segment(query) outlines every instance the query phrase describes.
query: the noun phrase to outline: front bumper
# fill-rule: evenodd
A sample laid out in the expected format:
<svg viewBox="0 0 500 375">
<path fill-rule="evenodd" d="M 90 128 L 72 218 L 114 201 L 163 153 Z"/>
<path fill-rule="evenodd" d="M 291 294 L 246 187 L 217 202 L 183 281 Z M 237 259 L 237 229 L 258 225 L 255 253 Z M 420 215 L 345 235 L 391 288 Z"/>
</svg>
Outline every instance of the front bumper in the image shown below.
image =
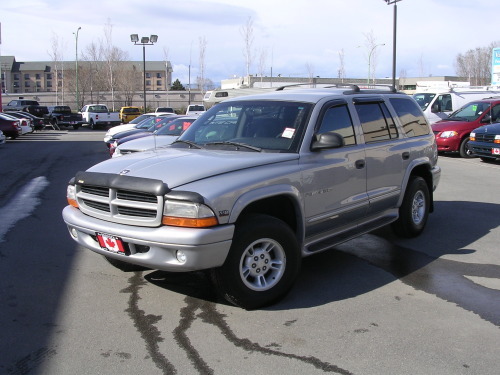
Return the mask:
<svg viewBox="0 0 500 375">
<path fill-rule="evenodd" d="M 470 141 L 469 146 L 472 152 L 475 156 L 484 157 L 493 159 L 500 158 L 500 144 L 490 143 L 492 142 L 484 142 Z"/>
<path fill-rule="evenodd" d="M 218 267 L 224 263 L 230 248 L 234 231 L 234 225 L 227 225 L 204 229 L 192 228 L 182 228 L 165 226 L 153 228 L 147 227 L 139 227 L 108 222 L 85 215 L 79 210 L 71 206 L 66 206 L 63 210 L 63 218 L 67 225 L 71 236 L 77 243 L 99 254 L 122 261 L 143 266 L 148 268 L 174 272 L 183 272 L 207 269 Z M 127 256 L 111 252 L 101 248 L 96 237 L 97 233 L 109 234 L 120 238 L 131 249 L 131 254 Z M 186 255 L 186 262 L 180 262 L 177 258 L 176 254 L 179 249 Z"/>
<path fill-rule="evenodd" d="M 460 144 L 460 139 L 457 135 L 457 137 L 452 137 L 446 138 L 436 137 L 436 141 L 438 149 L 438 152 L 456 152 L 459 150 Z"/>
</svg>

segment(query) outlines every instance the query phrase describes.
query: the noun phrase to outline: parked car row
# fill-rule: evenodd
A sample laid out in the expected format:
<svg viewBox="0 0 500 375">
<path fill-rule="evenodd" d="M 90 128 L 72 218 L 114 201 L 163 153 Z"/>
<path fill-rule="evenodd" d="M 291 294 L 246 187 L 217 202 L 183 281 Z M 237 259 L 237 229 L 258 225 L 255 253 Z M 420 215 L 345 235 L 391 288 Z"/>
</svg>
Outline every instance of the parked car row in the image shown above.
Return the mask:
<svg viewBox="0 0 500 375">
<path fill-rule="evenodd" d="M 198 116 L 192 116 L 176 115 L 173 113 L 157 113 L 156 112 L 142 115 L 128 124 L 125 124 L 109 129 L 104 138 L 104 141 L 109 150 L 111 157 L 120 156 L 131 152 L 144 151 L 148 149 L 166 145 L 172 142 L 195 121 Z M 148 140 L 134 144 L 139 138 L 148 138 Z M 124 149 L 118 147 L 127 142 L 127 147 Z M 116 149 L 119 152 L 115 155 Z M 131 147 L 128 146 L 130 141 Z"/>
<path fill-rule="evenodd" d="M 466 158 L 478 156 L 483 160 L 493 160 L 500 157 L 500 125 L 492 125 L 500 121 L 500 97 L 490 97 L 492 98 L 471 101 L 454 112 L 447 118 L 431 125 L 435 135 L 439 153 L 457 153 L 462 157 Z M 480 140 L 482 144 L 477 144 Z M 494 137 L 498 135 L 497 139 Z M 485 142 L 489 144 L 484 145 Z M 495 144 L 499 146 L 494 147 Z"/>
<path fill-rule="evenodd" d="M 18 118 L 6 113 L 0 113 L 0 129 L 5 136 L 11 139 L 15 139 L 22 135 L 33 131 L 33 128 L 31 127 L 31 123 L 28 119 L 24 118 Z"/>
</svg>

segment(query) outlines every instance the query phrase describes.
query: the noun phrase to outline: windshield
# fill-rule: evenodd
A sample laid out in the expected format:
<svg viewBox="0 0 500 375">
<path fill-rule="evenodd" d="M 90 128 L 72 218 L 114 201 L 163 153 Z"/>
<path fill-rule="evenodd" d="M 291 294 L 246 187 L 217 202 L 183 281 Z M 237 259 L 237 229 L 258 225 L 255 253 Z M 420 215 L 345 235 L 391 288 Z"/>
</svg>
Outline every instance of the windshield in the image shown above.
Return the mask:
<svg viewBox="0 0 500 375">
<path fill-rule="evenodd" d="M 200 105 L 190 105 L 189 107 L 189 111 L 205 111 L 205 110 L 204 106 Z"/>
<path fill-rule="evenodd" d="M 154 117 L 149 117 L 145 119 L 133 127 L 137 129 L 149 129 L 153 127 L 162 123 L 168 119 L 168 117 L 158 116 L 152 116 Z"/>
<path fill-rule="evenodd" d="M 416 101 L 424 112 L 436 95 L 435 93 L 417 93 L 413 95 L 413 97 Z"/>
<path fill-rule="evenodd" d="M 105 106 L 100 105 L 96 105 L 94 106 L 90 106 L 89 108 L 89 112 L 100 113 L 106 113 L 108 112 L 108 108 Z"/>
<path fill-rule="evenodd" d="M 297 152 L 303 133 L 313 105 L 309 103 L 277 101 L 270 101 L 242 100 L 244 101 L 223 102 L 213 107 L 194 122 L 179 138 L 182 142 L 176 143 L 174 147 L 191 147 L 195 145 L 205 148 L 215 148 L 227 150 L 239 150 L 243 151 L 256 150 L 275 152 Z M 252 148 L 240 146 L 254 146 Z"/>
<path fill-rule="evenodd" d="M 166 125 L 162 127 L 155 132 L 156 135 L 170 135 L 177 136 L 179 135 L 189 127 L 195 120 L 196 119 L 192 119 L 186 118 L 187 119 L 179 118 L 181 119 L 176 119 L 166 123 Z"/>
<path fill-rule="evenodd" d="M 474 121 L 479 118 L 482 114 L 488 110 L 490 106 L 490 103 L 482 102 L 471 102 L 451 114 L 448 119 L 453 120 L 459 120 Z"/>
<path fill-rule="evenodd" d="M 130 108 L 125 107 L 125 108 L 122 109 L 122 112 L 126 114 L 133 114 L 140 113 L 140 112 L 139 108 L 130 107 Z"/>
</svg>

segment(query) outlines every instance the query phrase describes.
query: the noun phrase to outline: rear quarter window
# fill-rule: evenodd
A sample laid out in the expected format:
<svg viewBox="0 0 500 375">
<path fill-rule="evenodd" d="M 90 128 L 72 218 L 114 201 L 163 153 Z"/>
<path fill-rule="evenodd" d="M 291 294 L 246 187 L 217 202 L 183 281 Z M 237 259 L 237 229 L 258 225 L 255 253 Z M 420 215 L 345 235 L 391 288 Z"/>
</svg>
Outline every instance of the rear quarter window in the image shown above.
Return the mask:
<svg viewBox="0 0 500 375">
<path fill-rule="evenodd" d="M 392 118 L 384 102 L 365 102 L 361 101 L 354 106 L 360 120 L 364 135 L 365 143 L 371 143 L 384 141 L 398 138 L 398 133 Z"/>
<path fill-rule="evenodd" d="M 404 98 L 390 98 L 389 100 L 395 111 L 402 125 L 403 130 L 407 137 L 414 137 L 430 134 L 430 128 L 427 123 L 420 108 L 418 106 L 413 100 Z"/>
</svg>

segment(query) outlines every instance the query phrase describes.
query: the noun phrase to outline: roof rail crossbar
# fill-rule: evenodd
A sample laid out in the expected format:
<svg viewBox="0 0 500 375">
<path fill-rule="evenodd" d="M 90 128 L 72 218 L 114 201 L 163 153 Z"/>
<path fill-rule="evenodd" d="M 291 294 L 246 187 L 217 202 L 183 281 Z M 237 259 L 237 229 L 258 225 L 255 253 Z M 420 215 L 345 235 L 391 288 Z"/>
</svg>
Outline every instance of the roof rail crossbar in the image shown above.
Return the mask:
<svg viewBox="0 0 500 375">
<path fill-rule="evenodd" d="M 385 84 L 369 84 L 363 85 L 348 83 L 337 83 L 326 86 L 321 86 L 318 88 L 350 88 L 354 94 L 355 93 L 361 92 L 362 89 L 372 89 L 385 88 L 385 91 L 389 91 L 393 93 L 398 93 L 394 86 Z M 288 88 L 300 86 L 315 85 L 314 83 L 296 83 L 298 84 L 293 84 L 281 86 L 276 88 L 276 91 L 282 91 Z"/>
</svg>

